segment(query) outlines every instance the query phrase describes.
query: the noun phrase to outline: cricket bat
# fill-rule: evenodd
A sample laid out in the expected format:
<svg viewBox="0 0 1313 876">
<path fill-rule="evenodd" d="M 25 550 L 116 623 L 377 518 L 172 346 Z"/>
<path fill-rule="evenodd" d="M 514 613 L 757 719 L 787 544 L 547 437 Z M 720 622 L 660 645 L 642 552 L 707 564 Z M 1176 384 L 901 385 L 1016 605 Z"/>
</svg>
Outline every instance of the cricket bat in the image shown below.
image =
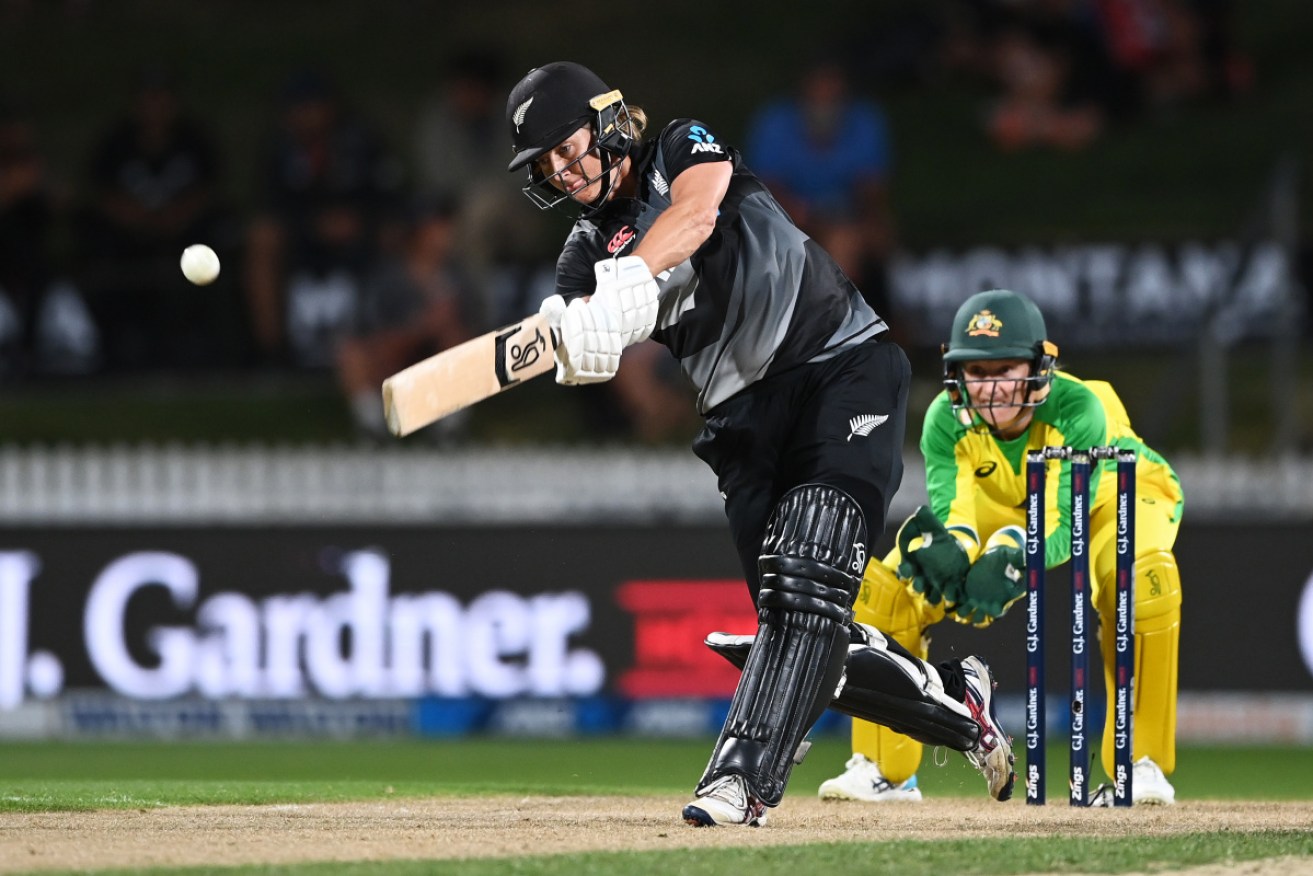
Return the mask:
<svg viewBox="0 0 1313 876">
<path fill-rule="evenodd" d="M 421 361 L 387 378 L 381 386 L 388 429 L 397 437 L 405 436 L 448 415 L 554 369 L 554 352 L 557 340 L 545 316 L 537 313 L 519 322 L 472 339 Z"/>
</svg>

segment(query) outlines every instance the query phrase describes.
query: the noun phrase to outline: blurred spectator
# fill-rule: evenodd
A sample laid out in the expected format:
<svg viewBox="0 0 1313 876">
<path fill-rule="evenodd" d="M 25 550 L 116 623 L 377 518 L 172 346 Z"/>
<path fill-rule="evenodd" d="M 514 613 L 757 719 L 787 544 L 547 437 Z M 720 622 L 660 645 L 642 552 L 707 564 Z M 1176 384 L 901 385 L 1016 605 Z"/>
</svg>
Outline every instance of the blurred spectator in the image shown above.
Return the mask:
<svg viewBox="0 0 1313 876">
<path fill-rule="evenodd" d="M 555 255 L 546 239 L 547 219 L 541 212 L 525 213 L 517 179 L 505 170 L 511 156 L 504 143 L 504 106 L 506 90 L 503 59 L 494 51 L 473 48 L 449 59 L 439 91 L 420 107 L 415 133 L 416 164 L 420 190 L 458 205 L 456 256 L 485 298 L 489 321 L 499 323 L 514 320 L 531 310 L 532 302 L 525 301 L 531 270 Z"/>
<path fill-rule="evenodd" d="M 1237 17 L 1237 3 L 1233 0 L 1193 0 L 1192 5 L 1198 24 L 1198 40 L 1203 59 L 1208 95 L 1217 98 L 1235 97 L 1249 92 L 1254 86 L 1255 74 L 1252 60 L 1239 44 Z"/>
<path fill-rule="evenodd" d="M 200 294 L 181 277 L 178 260 L 186 244 L 207 242 L 222 254 L 225 250 L 216 190 L 221 165 L 210 135 L 184 112 L 172 72 L 151 67 L 140 74 L 127 111 L 110 126 L 91 154 L 88 204 L 81 215 L 79 241 L 86 293 L 104 340 L 106 363 L 112 369 L 219 365 L 231 357 L 235 342 L 234 315 L 228 277 Z"/>
<path fill-rule="evenodd" d="M 1096 140 L 1111 124 L 1128 122 L 1190 102 L 1245 93 L 1253 83 L 1252 67 L 1234 43 L 1234 0 L 950 0 L 946 3 L 941 54 L 946 67 L 994 82 L 1001 89 L 987 115 L 986 128 L 993 142 L 1007 150 L 1038 146 L 1077 150 Z"/>
<path fill-rule="evenodd" d="M 42 294 L 52 278 L 51 243 L 55 210 L 52 196 L 47 187 L 45 163 L 38 147 L 35 127 L 30 117 L 16 106 L 0 103 L 0 375 L 24 374 L 32 365 L 35 354 L 36 316 Z"/>
<path fill-rule="evenodd" d="M 477 297 L 452 260 L 455 231 L 453 206 L 436 199 L 423 199 L 410 210 L 400 253 L 381 262 L 365 283 L 353 330 L 337 347 L 338 376 L 358 429 L 365 435 L 386 435 L 380 388 L 384 378 L 428 356 L 466 340 L 484 327 L 470 312 L 477 311 Z M 464 419 L 455 415 L 440 422 L 432 434 L 449 437 Z"/>
<path fill-rule="evenodd" d="M 67 269 L 67 227 L 69 197 L 50 177 L 34 119 L 18 102 L 0 102 L 0 378 L 33 374 L 87 374 L 100 365 L 100 337 L 82 294 L 65 273 Z"/>
<path fill-rule="evenodd" d="M 879 310 L 883 309 L 884 262 L 892 247 L 894 232 L 888 201 L 888 183 L 891 167 L 891 146 L 884 113 L 876 103 L 853 96 L 846 72 L 836 58 L 825 56 L 812 63 L 803 74 L 796 94 L 774 100 L 760 109 L 752 120 L 745 146 L 746 163 L 772 190 L 797 224 L 822 245 Z"/>
<path fill-rule="evenodd" d="M 283 91 L 278 125 L 261 156 L 262 192 L 268 199 L 249 229 L 245 278 L 252 331 L 260 354 L 267 359 L 311 368 L 331 367 L 337 340 L 350 325 L 358 305 L 361 282 L 379 255 L 380 241 L 402 183 L 401 165 L 387 150 L 373 127 L 347 109 L 334 86 L 319 72 L 305 71 L 292 76 Z"/>
<path fill-rule="evenodd" d="M 1014 25 L 1003 29 L 993 42 L 994 70 L 1001 91 L 988 115 L 987 128 L 992 140 L 1002 149 L 1013 150 L 1033 146 L 1050 146 L 1067 149 L 1079 149 L 1093 141 L 1103 131 L 1106 113 L 1089 91 L 1083 88 L 1077 55 L 1062 29 Z"/>
<path fill-rule="evenodd" d="M 1119 69 L 1133 76 L 1139 85 L 1141 104 L 1147 109 L 1162 109 L 1207 98 L 1229 96 L 1246 91 L 1252 82 L 1252 69 L 1234 42 L 1234 0 L 1094 0 L 1111 58 Z"/>
</svg>

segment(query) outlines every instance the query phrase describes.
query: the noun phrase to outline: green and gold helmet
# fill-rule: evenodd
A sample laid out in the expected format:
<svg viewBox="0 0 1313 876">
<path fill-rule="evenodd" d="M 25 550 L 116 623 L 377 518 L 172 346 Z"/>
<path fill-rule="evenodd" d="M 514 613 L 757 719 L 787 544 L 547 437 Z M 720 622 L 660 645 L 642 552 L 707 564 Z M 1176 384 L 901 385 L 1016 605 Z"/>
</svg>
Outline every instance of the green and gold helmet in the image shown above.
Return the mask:
<svg viewBox="0 0 1313 876">
<path fill-rule="evenodd" d="M 1044 318 L 1036 304 L 1027 297 L 1009 290 L 995 289 L 977 293 L 962 303 L 954 317 L 949 342 L 941 347 L 944 366 L 944 383 L 959 419 L 968 426 L 974 422 L 972 404 L 961 375 L 960 363 L 981 360 L 1024 359 L 1032 363 L 1022 407 L 1036 408 L 1047 398 L 1058 354 L 1058 347 L 1048 340 Z"/>
</svg>

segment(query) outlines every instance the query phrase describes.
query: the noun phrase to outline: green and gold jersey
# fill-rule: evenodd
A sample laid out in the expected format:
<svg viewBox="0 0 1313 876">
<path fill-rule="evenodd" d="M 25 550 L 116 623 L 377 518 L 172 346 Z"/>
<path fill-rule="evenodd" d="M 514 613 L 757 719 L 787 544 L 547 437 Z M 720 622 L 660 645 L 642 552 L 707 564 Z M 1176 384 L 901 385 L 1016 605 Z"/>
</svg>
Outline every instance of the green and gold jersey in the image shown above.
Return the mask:
<svg viewBox="0 0 1313 876">
<path fill-rule="evenodd" d="M 1103 381 L 1083 381 L 1062 371 L 1055 372 L 1049 397 L 1037 408 L 1026 432 L 1012 440 L 999 440 L 983 425 L 965 426 L 953 410 L 947 391 L 939 394 L 926 411 L 921 440 L 931 507 L 938 518 L 962 540 L 973 560 L 983 541 L 1002 524 L 1024 525 L 1026 452 L 1048 446 L 1094 447 L 1111 445 L 1137 452 L 1137 486 L 1150 486 L 1162 495 L 1175 498 L 1179 517 L 1181 501 L 1180 482 L 1164 458 L 1147 446 L 1133 430 L 1124 407 L 1111 385 Z M 1046 566 L 1051 568 L 1068 560 L 1070 552 L 1070 462 L 1056 459 L 1049 462 L 1046 496 Z M 1093 498 L 1091 511 L 1115 500 L 1116 462 L 1108 459 L 1092 466 L 1090 487 Z"/>
</svg>

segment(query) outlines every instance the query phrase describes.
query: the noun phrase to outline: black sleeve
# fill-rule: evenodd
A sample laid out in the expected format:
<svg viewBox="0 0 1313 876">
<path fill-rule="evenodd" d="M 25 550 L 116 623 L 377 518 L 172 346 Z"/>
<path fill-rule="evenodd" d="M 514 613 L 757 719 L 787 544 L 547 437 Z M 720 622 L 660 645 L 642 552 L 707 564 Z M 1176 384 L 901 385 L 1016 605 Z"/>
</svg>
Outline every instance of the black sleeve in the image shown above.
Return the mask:
<svg viewBox="0 0 1313 876">
<path fill-rule="evenodd" d="M 661 150 L 670 182 L 687 168 L 698 164 L 732 160 L 736 152 L 705 124 L 693 119 L 676 119 L 666 126 L 659 137 Z"/>
<path fill-rule="evenodd" d="M 577 225 L 566 241 L 557 262 L 555 282 L 555 293 L 561 295 L 567 302 L 576 297 L 592 294 L 596 285 L 594 263 L 607 256 L 596 232 L 589 226 Z"/>
</svg>

